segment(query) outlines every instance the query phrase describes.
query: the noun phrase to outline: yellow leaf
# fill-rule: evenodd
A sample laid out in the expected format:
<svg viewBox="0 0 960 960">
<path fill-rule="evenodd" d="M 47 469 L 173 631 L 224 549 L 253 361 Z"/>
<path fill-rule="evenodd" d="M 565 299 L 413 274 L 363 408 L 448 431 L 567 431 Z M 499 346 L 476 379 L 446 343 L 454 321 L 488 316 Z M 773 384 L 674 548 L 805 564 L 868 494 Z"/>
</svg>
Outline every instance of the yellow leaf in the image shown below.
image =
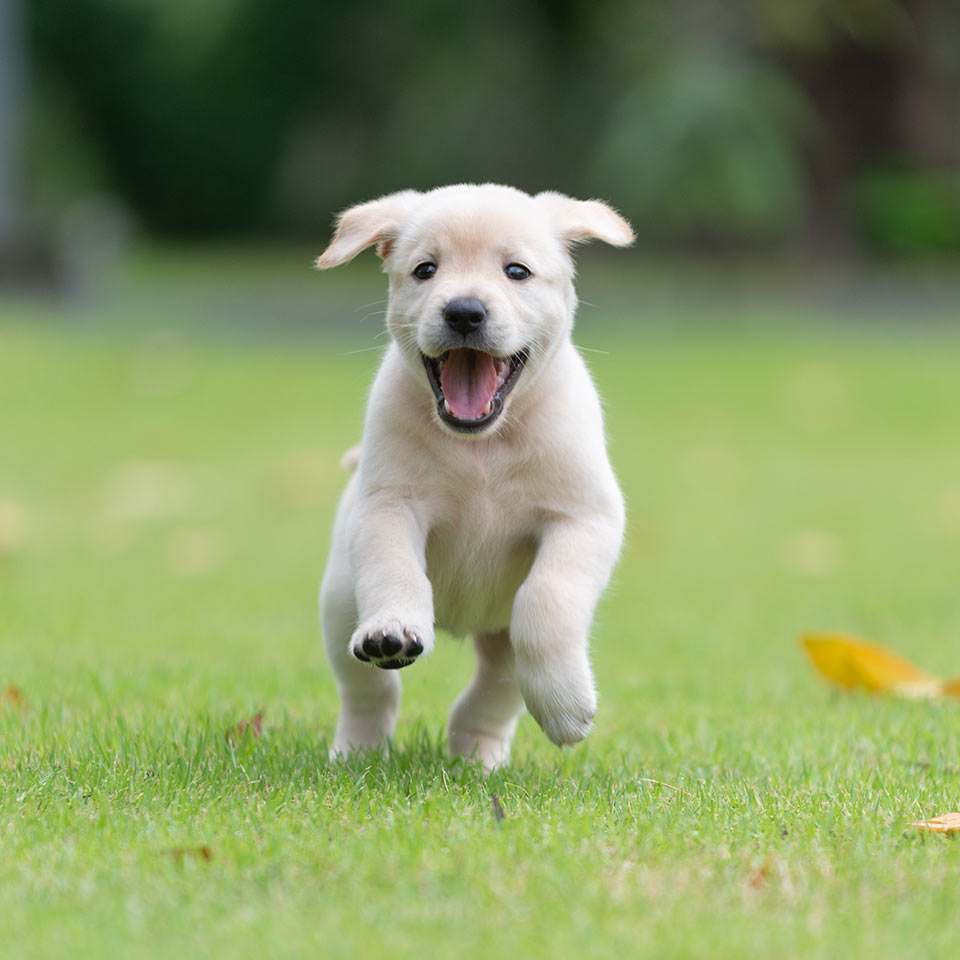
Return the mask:
<svg viewBox="0 0 960 960">
<path fill-rule="evenodd" d="M 21 689 L 13 684 L 9 684 L 0 691 L 0 706 L 8 706 L 12 708 L 25 709 L 26 705 L 26 699 Z"/>
<path fill-rule="evenodd" d="M 934 832 L 949 833 L 956 831 L 960 831 L 960 813 L 956 812 L 951 812 L 944 815 L 913 823 L 911 825 L 920 829 Z"/>
<path fill-rule="evenodd" d="M 948 696 L 960 698 L 960 677 L 958 677 L 943 683 L 941 691 L 944 696 Z"/>
<path fill-rule="evenodd" d="M 821 675 L 847 689 L 862 689 L 876 693 L 887 692 L 910 698 L 933 698 L 941 695 L 944 686 L 941 681 L 899 656 L 875 644 L 841 633 L 808 634 L 801 638 L 814 666 Z"/>
</svg>

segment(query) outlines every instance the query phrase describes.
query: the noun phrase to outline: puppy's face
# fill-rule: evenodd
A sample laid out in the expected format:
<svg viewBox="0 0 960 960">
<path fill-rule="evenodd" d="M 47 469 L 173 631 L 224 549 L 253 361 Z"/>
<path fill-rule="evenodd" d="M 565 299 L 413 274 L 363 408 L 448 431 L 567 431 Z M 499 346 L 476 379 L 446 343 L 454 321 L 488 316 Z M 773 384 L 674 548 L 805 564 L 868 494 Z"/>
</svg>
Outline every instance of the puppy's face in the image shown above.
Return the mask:
<svg viewBox="0 0 960 960">
<path fill-rule="evenodd" d="M 349 209 L 342 215 L 334 241 L 317 262 L 322 269 L 346 261 L 365 247 L 376 244 L 391 282 L 387 324 L 411 371 L 436 398 L 436 415 L 445 426 L 458 434 L 476 434 L 493 430 L 510 399 L 529 388 L 557 346 L 571 331 L 575 301 L 570 243 L 595 237 L 620 246 L 633 240 L 629 225 L 610 208 L 596 201 L 577 201 L 551 192 L 532 197 L 509 187 L 460 185 L 420 194 L 409 190 Z"/>
</svg>

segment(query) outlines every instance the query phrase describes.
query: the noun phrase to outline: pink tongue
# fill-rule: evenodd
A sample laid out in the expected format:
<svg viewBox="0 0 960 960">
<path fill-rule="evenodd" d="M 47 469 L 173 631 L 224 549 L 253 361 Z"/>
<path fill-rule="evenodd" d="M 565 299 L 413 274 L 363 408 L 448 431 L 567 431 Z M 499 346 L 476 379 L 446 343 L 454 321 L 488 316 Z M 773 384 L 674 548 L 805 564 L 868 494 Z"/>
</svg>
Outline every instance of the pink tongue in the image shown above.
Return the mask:
<svg viewBox="0 0 960 960">
<path fill-rule="evenodd" d="M 482 416 L 487 405 L 494 397 L 497 386 L 497 376 L 493 357 L 489 354 L 462 348 L 450 350 L 441 373 L 441 388 L 445 399 L 449 405 L 454 416 L 460 419 L 477 419 Z"/>
</svg>

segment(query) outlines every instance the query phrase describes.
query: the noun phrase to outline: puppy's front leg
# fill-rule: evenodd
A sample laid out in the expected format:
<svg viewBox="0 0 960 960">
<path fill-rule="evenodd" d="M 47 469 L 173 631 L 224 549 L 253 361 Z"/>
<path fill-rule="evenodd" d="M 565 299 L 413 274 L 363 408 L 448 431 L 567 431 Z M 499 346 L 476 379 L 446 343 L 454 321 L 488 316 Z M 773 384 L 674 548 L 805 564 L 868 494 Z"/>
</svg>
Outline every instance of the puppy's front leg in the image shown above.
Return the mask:
<svg viewBox="0 0 960 960">
<path fill-rule="evenodd" d="M 588 636 L 596 603 L 608 580 L 621 545 L 622 516 L 613 511 L 607 515 L 556 521 L 544 531 L 532 569 L 515 596 L 510 631 L 516 657 L 517 676 L 526 707 L 550 739 L 558 745 L 573 744 L 588 735 L 596 708 L 596 696 L 588 655 Z"/>
<path fill-rule="evenodd" d="M 434 645 L 432 588 L 425 571 L 426 526 L 409 500 L 384 494 L 360 502 L 351 545 L 351 557 L 356 579 L 358 625 L 350 640 L 350 653 L 357 659 L 384 669 L 397 669 L 410 665 L 420 656 L 430 652 Z"/>
</svg>

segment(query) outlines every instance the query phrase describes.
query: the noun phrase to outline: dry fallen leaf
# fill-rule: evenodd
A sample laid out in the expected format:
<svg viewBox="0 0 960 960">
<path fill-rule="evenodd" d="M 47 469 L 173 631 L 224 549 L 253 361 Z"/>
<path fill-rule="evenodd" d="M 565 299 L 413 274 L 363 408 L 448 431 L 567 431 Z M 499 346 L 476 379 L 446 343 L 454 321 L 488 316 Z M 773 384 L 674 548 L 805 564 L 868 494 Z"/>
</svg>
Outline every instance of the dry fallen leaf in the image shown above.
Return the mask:
<svg viewBox="0 0 960 960">
<path fill-rule="evenodd" d="M 252 737 L 257 738 L 261 735 L 263 714 L 261 710 L 254 716 L 248 719 L 243 720 L 226 731 L 225 736 L 229 743 L 235 743 L 241 740 L 249 727 Z"/>
<path fill-rule="evenodd" d="M 767 884 L 769 877 L 769 865 L 765 862 L 753 870 L 747 880 L 748 885 L 755 890 L 763 889 Z"/>
<path fill-rule="evenodd" d="M 0 705 L 22 710 L 26 708 L 26 699 L 21 689 L 13 684 L 9 684 L 0 691 Z"/>
<path fill-rule="evenodd" d="M 814 666 L 820 674 L 848 690 L 861 689 L 877 693 L 890 693 L 909 698 L 923 699 L 941 696 L 945 691 L 942 681 L 888 650 L 864 640 L 840 633 L 804 635 L 802 641 Z"/>
<path fill-rule="evenodd" d="M 951 833 L 956 831 L 960 831 L 960 813 L 956 812 L 951 812 L 944 815 L 912 823 L 910 825 L 926 831 L 945 833 Z"/>
<path fill-rule="evenodd" d="M 960 698 L 960 677 L 956 677 L 943 683 L 941 691 L 942 695 Z"/>
<path fill-rule="evenodd" d="M 180 862 L 187 858 L 196 859 L 201 859 L 206 862 L 210 862 L 214 856 L 213 850 L 209 846 L 203 845 L 194 847 L 177 847 L 165 849 L 163 853 Z"/>
</svg>

